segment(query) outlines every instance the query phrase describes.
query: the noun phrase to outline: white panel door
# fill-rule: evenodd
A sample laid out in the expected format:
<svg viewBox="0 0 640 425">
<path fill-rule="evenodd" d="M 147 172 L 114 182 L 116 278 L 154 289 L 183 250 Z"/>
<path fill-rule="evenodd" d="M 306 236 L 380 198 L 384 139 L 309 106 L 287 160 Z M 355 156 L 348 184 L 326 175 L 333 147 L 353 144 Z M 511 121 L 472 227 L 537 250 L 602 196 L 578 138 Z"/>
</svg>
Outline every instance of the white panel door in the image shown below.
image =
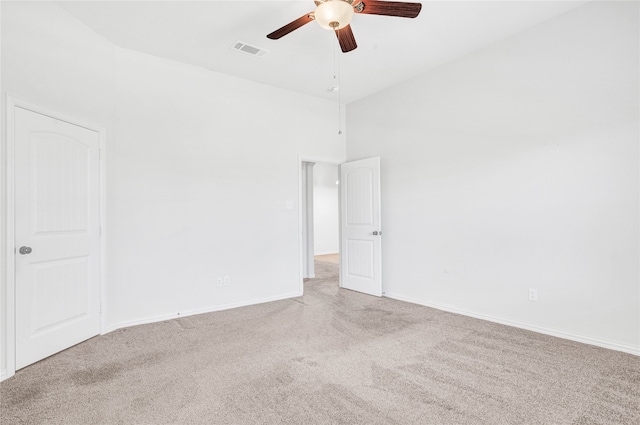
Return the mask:
<svg viewBox="0 0 640 425">
<path fill-rule="evenodd" d="M 15 213 L 16 275 L 15 287 L 16 305 L 16 369 L 21 368 L 98 334 L 100 325 L 99 264 L 99 148 L 100 136 L 97 132 L 18 107 L 15 107 Z"/>
<path fill-rule="evenodd" d="M 382 296 L 381 260 L 380 191 L 380 164 L 379 157 L 376 157 L 342 164 L 340 169 L 341 205 L 341 284 L 343 288 L 349 289 L 377 296 Z"/>
</svg>

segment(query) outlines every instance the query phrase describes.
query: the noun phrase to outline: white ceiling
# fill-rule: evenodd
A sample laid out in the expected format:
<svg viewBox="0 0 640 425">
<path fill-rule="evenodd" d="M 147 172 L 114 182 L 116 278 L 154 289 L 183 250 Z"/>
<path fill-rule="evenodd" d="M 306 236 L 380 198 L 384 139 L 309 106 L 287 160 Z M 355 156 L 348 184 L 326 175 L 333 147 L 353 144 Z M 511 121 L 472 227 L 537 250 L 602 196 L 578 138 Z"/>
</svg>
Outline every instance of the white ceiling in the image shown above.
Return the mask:
<svg viewBox="0 0 640 425">
<path fill-rule="evenodd" d="M 345 54 L 340 51 L 335 35 L 312 22 L 278 40 L 267 39 L 266 34 L 313 10 L 315 6 L 312 0 L 277 1 L 208 1 L 85 1 L 55 2 L 60 6 L 100 34 L 119 46 L 233 75 L 258 82 L 337 101 L 339 95 L 343 104 L 359 99 L 531 27 L 587 3 L 582 1 L 424 1 L 420 15 L 414 19 L 355 14 L 351 24 L 358 46 L 356 50 Z M 229 48 L 238 40 L 269 50 L 266 56 L 259 58 L 238 52 Z M 334 78 L 336 66 L 339 70 L 340 93 L 330 93 L 327 88 L 338 84 Z"/>
</svg>

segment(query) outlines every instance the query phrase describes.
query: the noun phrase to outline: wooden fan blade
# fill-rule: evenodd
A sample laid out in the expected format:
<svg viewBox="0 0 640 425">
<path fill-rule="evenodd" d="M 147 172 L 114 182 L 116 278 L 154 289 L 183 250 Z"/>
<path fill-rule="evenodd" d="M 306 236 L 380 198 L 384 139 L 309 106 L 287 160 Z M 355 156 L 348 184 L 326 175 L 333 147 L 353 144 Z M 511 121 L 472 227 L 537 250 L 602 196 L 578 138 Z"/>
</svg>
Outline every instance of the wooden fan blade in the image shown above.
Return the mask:
<svg viewBox="0 0 640 425">
<path fill-rule="evenodd" d="M 335 31 L 341 48 L 344 53 L 351 51 L 357 48 L 357 44 L 350 26 L 348 24 L 345 28 L 339 29 Z"/>
<path fill-rule="evenodd" d="M 395 2 L 371 0 L 364 0 L 359 3 L 363 4 L 363 9 L 358 13 L 400 17 L 413 18 L 417 17 L 421 10 L 421 3 L 399 2 Z M 356 11 L 362 7 L 357 4 L 354 7 Z"/>
<path fill-rule="evenodd" d="M 271 33 L 267 35 L 267 38 L 272 39 L 278 39 L 284 36 L 308 23 L 314 20 L 313 11 L 295 20 Z"/>
</svg>

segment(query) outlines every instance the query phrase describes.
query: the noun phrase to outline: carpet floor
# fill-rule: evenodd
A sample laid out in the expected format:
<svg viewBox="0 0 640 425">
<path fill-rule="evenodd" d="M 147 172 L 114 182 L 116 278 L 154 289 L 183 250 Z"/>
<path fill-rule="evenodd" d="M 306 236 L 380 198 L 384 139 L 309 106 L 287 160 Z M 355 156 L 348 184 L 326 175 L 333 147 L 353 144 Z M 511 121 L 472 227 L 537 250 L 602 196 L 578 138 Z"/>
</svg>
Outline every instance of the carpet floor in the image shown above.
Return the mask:
<svg viewBox="0 0 640 425">
<path fill-rule="evenodd" d="M 339 264 L 339 256 L 338 252 L 333 254 L 329 254 L 319 255 L 314 256 L 314 260 L 320 262 L 326 262 L 330 263 Z"/>
<path fill-rule="evenodd" d="M 122 329 L 85 342 L 21 370 L 12 378 L 0 383 L 0 424 L 19 424 L 421 424 L 640 424 L 640 357 L 591 346 L 385 298 L 377 298 L 337 288 L 337 264 L 317 262 L 315 279 L 306 281 L 304 297 Z"/>
</svg>

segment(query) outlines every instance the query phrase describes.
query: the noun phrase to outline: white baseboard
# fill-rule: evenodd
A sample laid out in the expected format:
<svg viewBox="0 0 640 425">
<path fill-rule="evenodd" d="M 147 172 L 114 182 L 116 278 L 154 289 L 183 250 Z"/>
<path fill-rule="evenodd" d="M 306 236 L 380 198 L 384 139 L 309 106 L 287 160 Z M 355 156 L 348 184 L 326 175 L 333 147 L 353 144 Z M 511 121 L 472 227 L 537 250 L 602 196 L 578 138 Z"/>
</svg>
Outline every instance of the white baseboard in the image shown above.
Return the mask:
<svg viewBox="0 0 640 425">
<path fill-rule="evenodd" d="M 0 382 L 1 382 L 9 378 L 10 377 L 6 369 L 2 369 L 1 371 L 0 369 Z"/>
<path fill-rule="evenodd" d="M 170 314 L 138 319 L 107 326 L 101 333 L 103 335 L 119 329 L 134 326 L 153 323 L 200 314 L 226 310 L 241 307 L 265 303 L 302 296 L 304 294 L 300 291 L 296 292 L 270 297 L 226 304 Z"/>
<path fill-rule="evenodd" d="M 536 325 L 475 312 L 453 306 L 425 301 L 392 293 L 386 292 L 384 296 L 394 299 L 433 308 L 440 310 L 506 325 L 556 337 L 610 349 L 640 356 L 640 347 L 608 341 L 543 327 Z"/>
</svg>

